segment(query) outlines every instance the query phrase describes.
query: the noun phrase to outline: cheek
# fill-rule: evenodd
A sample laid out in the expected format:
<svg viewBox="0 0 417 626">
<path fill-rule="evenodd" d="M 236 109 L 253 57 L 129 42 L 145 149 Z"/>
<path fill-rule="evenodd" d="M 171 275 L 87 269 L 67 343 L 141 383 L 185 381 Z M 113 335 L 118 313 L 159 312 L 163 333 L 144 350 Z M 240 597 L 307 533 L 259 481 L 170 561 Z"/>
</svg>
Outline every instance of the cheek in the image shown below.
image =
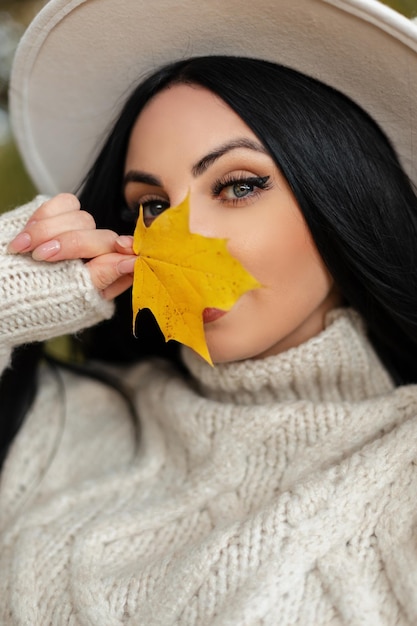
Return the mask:
<svg viewBox="0 0 417 626">
<path fill-rule="evenodd" d="M 243 228 L 239 234 L 235 232 L 229 241 L 229 250 L 259 282 L 265 286 L 273 288 L 278 283 L 282 285 L 289 284 L 294 286 L 294 281 L 307 281 L 317 272 L 325 274 L 324 266 L 318 254 L 307 227 L 298 213 L 292 211 L 279 214 L 278 210 L 275 219 L 259 220 L 249 228 Z"/>
<path fill-rule="evenodd" d="M 230 241 L 230 250 L 241 262 L 248 271 L 263 285 L 263 289 L 252 291 L 249 299 L 244 298 L 241 304 L 250 307 L 252 316 L 255 312 L 259 317 L 266 316 L 265 325 L 270 314 L 275 320 L 277 309 L 285 318 L 300 322 L 308 311 L 321 303 L 329 294 L 333 281 L 318 253 L 307 228 L 302 219 L 296 214 L 295 219 L 291 219 L 284 225 L 281 221 L 278 226 L 262 229 L 258 227 L 250 238 Z"/>
<path fill-rule="evenodd" d="M 214 361 L 220 362 L 271 355 L 299 344 L 321 331 L 333 282 L 318 253 L 303 220 L 290 220 L 287 228 L 276 228 L 253 228 L 250 237 L 233 238 L 229 240 L 229 249 L 263 286 L 244 295 L 235 305 L 230 313 L 219 320 L 219 324 L 208 325 L 205 330 L 209 349 Z"/>
</svg>

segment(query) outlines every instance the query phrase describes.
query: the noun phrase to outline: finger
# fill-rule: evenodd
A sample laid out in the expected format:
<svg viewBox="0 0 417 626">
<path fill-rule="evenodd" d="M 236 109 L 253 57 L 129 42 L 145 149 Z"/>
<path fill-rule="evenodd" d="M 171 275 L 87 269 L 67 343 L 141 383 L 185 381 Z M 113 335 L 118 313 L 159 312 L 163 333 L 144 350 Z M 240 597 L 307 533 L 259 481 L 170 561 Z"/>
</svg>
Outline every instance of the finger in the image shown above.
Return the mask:
<svg viewBox="0 0 417 626">
<path fill-rule="evenodd" d="M 77 211 L 67 212 L 47 218 L 34 221 L 27 224 L 24 230 L 17 235 L 9 244 L 8 251 L 14 253 L 30 252 L 42 244 L 50 241 L 65 232 L 81 230 L 91 231 L 95 229 L 95 223 L 93 217 L 89 213 L 79 210 Z"/>
<path fill-rule="evenodd" d="M 133 281 L 133 275 L 131 274 L 122 277 L 117 280 L 110 286 L 103 290 L 102 291 L 103 298 L 107 300 L 111 300 L 115 298 L 121 294 L 128 289 L 132 285 Z"/>
<path fill-rule="evenodd" d="M 118 237 L 117 233 L 109 230 L 100 229 L 98 230 L 74 230 L 67 232 L 61 233 L 54 238 L 42 243 L 33 250 L 32 254 L 33 260 L 52 261 L 54 262 L 58 261 L 72 259 L 89 259 L 115 251 L 115 241 Z"/>
<path fill-rule="evenodd" d="M 115 247 L 116 251 L 126 254 L 134 254 L 133 245 L 133 236 L 124 235 L 116 238 L 115 243 Z"/>
<path fill-rule="evenodd" d="M 29 221 L 29 223 L 36 220 L 43 219 L 64 213 L 80 210 L 80 202 L 75 195 L 67 193 L 61 193 L 48 200 L 41 204 L 39 208 L 34 212 Z"/>
<path fill-rule="evenodd" d="M 128 275 L 132 275 L 137 256 L 128 256 L 116 253 L 111 253 L 96 257 L 87 262 L 86 265 L 89 269 L 92 281 L 95 287 L 101 291 L 105 290 L 122 277 Z"/>
</svg>

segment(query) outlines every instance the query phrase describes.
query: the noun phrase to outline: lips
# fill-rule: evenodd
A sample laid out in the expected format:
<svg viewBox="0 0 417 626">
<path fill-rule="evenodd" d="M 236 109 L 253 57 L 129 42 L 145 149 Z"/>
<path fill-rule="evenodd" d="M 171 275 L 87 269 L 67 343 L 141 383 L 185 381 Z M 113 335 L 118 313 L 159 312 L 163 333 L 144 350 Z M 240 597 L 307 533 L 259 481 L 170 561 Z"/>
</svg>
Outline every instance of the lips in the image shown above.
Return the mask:
<svg viewBox="0 0 417 626">
<path fill-rule="evenodd" d="M 203 322 L 204 324 L 212 322 L 218 319 L 226 314 L 226 311 L 215 308 L 205 308 L 202 315 L 203 317 Z"/>
</svg>

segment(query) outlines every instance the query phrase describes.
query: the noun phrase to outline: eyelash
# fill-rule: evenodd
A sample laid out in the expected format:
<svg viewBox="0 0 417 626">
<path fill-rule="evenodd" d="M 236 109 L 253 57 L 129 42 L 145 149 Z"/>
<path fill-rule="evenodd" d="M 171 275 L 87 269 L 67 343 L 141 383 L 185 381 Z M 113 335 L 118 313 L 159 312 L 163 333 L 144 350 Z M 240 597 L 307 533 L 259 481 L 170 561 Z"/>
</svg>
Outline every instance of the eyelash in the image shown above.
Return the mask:
<svg viewBox="0 0 417 626">
<path fill-rule="evenodd" d="M 213 198 L 217 198 L 220 202 L 235 205 L 243 203 L 254 196 L 258 196 L 261 191 L 269 189 L 271 185 L 269 181 L 270 176 L 258 177 L 239 176 L 233 175 L 228 175 L 223 178 L 215 182 L 211 190 Z M 240 198 L 221 198 L 221 193 L 229 187 L 233 187 L 235 185 L 247 185 L 250 187 L 257 188 L 257 191 L 253 190 Z M 140 202 L 136 202 L 122 208 L 122 220 L 130 222 L 135 222 L 139 211 Z M 146 203 L 154 201 L 166 202 L 157 196 L 153 197 L 151 196 L 147 198 Z"/>
<path fill-rule="evenodd" d="M 212 188 L 212 196 L 219 199 L 221 202 L 228 203 L 235 205 L 246 201 L 254 196 L 259 196 L 260 191 L 270 189 L 269 176 L 261 177 L 252 177 L 244 176 L 228 175 L 217 181 Z M 251 187 L 257 188 L 257 191 L 254 190 L 245 195 L 240 198 L 221 198 L 220 196 L 222 192 L 229 187 L 233 187 L 235 185 L 247 185 Z"/>
<path fill-rule="evenodd" d="M 127 204 L 122 208 L 121 215 L 123 221 L 135 224 L 137 220 L 139 214 L 140 204 L 146 204 L 152 202 L 159 202 L 163 203 L 167 202 L 167 201 L 156 195 L 153 198 L 151 194 L 146 199 L 145 203 L 141 202 L 134 202 Z"/>
</svg>

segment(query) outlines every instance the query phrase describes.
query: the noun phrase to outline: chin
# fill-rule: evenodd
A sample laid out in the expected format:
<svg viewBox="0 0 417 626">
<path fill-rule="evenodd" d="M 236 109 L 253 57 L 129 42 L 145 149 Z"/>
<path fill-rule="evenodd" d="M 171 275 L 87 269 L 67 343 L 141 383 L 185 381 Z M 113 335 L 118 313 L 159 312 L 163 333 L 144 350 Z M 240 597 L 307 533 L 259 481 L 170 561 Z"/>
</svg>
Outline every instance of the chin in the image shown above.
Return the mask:
<svg viewBox="0 0 417 626">
<path fill-rule="evenodd" d="M 205 336 L 209 352 L 212 360 L 214 364 L 228 363 L 259 358 L 266 352 L 268 352 L 275 343 L 276 339 L 275 333 L 266 332 L 262 325 L 255 326 L 254 321 L 254 315 L 244 317 L 237 315 L 237 306 L 230 312 L 219 319 L 205 325 Z"/>
<path fill-rule="evenodd" d="M 241 361 L 249 359 L 256 358 L 259 353 L 258 351 L 249 349 L 244 340 L 240 337 L 236 342 L 232 342 L 230 339 L 222 341 L 221 338 L 216 338 L 216 341 L 211 341 L 207 338 L 207 343 L 210 355 L 214 364 L 221 364 Z"/>
</svg>

